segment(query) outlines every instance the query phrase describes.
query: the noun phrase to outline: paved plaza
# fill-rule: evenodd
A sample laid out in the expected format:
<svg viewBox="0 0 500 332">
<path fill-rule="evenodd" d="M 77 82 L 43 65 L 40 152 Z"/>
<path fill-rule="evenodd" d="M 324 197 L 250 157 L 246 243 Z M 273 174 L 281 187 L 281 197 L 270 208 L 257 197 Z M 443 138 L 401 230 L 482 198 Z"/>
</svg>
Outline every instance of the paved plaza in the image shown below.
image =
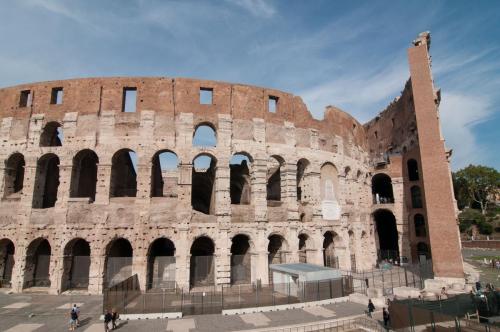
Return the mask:
<svg viewBox="0 0 500 332">
<path fill-rule="evenodd" d="M 161 331 L 178 332 L 201 331 L 232 331 L 249 330 L 323 321 L 363 314 L 365 306 L 354 303 L 348 302 L 323 306 L 281 311 L 228 316 L 216 315 L 209 315 L 187 316 L 181 319 L 167 320 L 167 319 L 120 321 L 118 330 L 123 332 L 130 331 Z M 89 332 L 104 331 L 103 324 L 99 319 L 102 309 L 102 298 L 98 296 L 76 295 L 62 295 L 58 296 L 38 294 L 0 294 L 0 331 L 17 332 L 68 331 L 69 311 L 74 302 L 81 307 L 81 325 L 76 331 Z"/>
</svg>

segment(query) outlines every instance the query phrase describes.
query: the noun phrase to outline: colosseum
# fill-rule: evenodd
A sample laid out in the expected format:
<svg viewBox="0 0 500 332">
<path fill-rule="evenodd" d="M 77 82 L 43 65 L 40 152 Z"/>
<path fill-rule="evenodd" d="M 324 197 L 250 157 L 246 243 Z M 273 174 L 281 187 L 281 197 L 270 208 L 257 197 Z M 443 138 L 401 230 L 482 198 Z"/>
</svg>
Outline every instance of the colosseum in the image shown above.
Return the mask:
<svg viewBox="0 0 500 332">
<path fill-rule="evenodd" d="M 72 289 L 83 289 L 92 294 L 101 294 L 104 288 L 135 273 L 143 290 L 171 285 L 192 287 L 269 281 L 269 263 L 304 262 L 349 270 L 371 270 L 382 260 L 413 262 L 432 258 L 434 278 L 456 281 L 464 278 L 449 164 L 450 152 L 446 150 L 440 129 L 438 108 L 441 94 L 433 85 L 429 53 L 430 35 L 423 32 L 408 50 L 410 76 L 400 95 L 372 120 L 363 125 L 337 107 L 327 106 L 323 120 L 314 119 L 300 97 L 282 91 L 245 85 L 194 79 L 155 77 L 89 78 L 26 84 L 0 89 L 1 142 L 0 263 L 1 286 L 20 292 L 35 288 L 56 294 Z"/>
</svg>

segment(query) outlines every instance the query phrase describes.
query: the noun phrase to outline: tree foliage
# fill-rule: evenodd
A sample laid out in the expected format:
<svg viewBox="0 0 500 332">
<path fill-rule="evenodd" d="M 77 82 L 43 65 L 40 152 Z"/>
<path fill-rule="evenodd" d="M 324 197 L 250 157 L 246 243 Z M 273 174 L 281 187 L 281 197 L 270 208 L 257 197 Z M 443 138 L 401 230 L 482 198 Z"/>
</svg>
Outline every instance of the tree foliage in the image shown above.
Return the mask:
<svg viewBox="0 0 500 332">
<path fill-rule="evenodd" d="M 453 178 L 455 194 L 458 204 L 461 209 L 467 206 L 472 207 L 477 206 L 481 211 L 485 215 L 488 204 L 492 202 L 494 198 L 500 191 L 500 174 L 496 169 L 479 165 L 470 165 L 465 168 L 458 171 L 453 174 Z"/>
</svg>

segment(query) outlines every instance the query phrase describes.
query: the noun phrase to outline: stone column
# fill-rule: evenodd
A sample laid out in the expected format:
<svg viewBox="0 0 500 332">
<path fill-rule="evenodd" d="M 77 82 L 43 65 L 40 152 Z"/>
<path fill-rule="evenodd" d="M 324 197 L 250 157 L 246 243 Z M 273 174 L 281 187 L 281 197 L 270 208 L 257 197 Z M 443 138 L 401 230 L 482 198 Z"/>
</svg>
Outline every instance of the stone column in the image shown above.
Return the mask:
<svg viewBox="0 0 500 332">
<path fill-rule="evenodd" d="M 176 250 L 176 280 L 178 287 L 189 291 L 190 275 L 190 244 L 188 241 L 188 236 L 189 228 L 187 224 L 182 224 L 177 227 L 178 233 L 178 238 L 175 244 L 177 249 Z"/>
<path fill-rule="evenodd" d="M 22 208 L 28 211 L 31 210 L 33 199 L 34 190 L 36 178 L 37 166 L 37 162 L 36 158 L 27 158 L 25 161 L 26 165 L 25 166 L 25 170 L 23 183 L 23 187 L 21 199 L 21 204 Z"/>
<path fill-rule="evenodd" d="M 266 236 L 266 230 L 265 223 L 258 223 L 257 226 L 257 237 L 255 240 L 255 249 L 254 255 L 252 258 L 252 262 L 255 266 L 255 281 L 260 280 L 263 285 L 267 285 L 269 283 L 268 264 L 268 250 L 267 252 L 268 244 L 268 240 Z"/>
<path fill-rule="evenodd" d="M 57 192 L 57 196 L 56 207 L 63 208 L 67 206 L 68 201 L 70 194 L 71 179 L 72 171 L 72 165 L 65 162 L 60 162 L 59 167 L 59 184 Z"/>
<path fill-rule="evenodd" d="M 281 199 L 287 204 L 287 208 L 288 212 L 287 216 L 289 222 L 298 222 L 299 218 L 298 212 L 297 195 L 297 184 L 296 180 L 297 164 L 288 162 L 284 164 L 282 176 L 284 177 L 285 189 L 285 197 Z M 282 181 L 283 184 L 283 178 Z"/>
<path fill-rule="evenodd" d="M 267 222 L 267 180 L 266 182 L 267 174 L 267 159 L 263 156 L 257 155 L 259 156 L 255 156 L 252 166 L 252 191 L 251 196 L 255 211 L 255 222 Z"/>
<path fill-rule="evenodd" d="M 99 255 L 91 255 L 90 261 L 89 274 L 89 283 L 88 290 L 90 294 L 102 294 L 103 290 L 103 286 L 106 268 L 106 261 L 105 256 Z"/>
<path fill-rule="evenodd" d="M 298 252 L 299 248 L 299 242 L 297 225 L 295 223 L 294 225 L 290 225 L 288 229 L 288 234 L 287 241 L 289 246 L 288 251 L 289 251 L 286 258 L 286 262 L 289 263 L 298 263 L 299 261 L 299 256 Z"/>
<path fill-rule="evenodd" d="M 230 284 L 230 274 L 231 270 L 230 263 L 230 242 L 228 234 L 229 230 L 229 226 L 219 229 L 217 242 L 216 249 L 218 249 L 215 255 L 215 268 L 216 266 L 215 275 L 215 285 L 221 285 Z"/>
<path fill-rule="evenodd" d="M 105 205 L 109 204 L 109 197 L 111 177 L 111 164 L 105 163 L 99 163 L 97 166 L 97 174 L 96 193 L 95 204 L 101 204 Z"/>
</svg>

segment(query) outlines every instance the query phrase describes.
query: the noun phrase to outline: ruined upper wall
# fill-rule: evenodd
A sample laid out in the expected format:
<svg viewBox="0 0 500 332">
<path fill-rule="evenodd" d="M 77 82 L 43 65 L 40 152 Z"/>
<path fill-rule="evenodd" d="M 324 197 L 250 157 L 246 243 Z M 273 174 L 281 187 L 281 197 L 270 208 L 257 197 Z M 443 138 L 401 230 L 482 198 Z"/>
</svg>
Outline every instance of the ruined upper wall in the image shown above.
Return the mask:
<svg viewBox="0 0 500 332">
<path fill-rule="evenodd" d="M 300 97 L 277 90 L 245 85 L 195 79 L 156 77 L 119 77 L 115 78 L 93 78 L 43 82 L 26 84 L 0 89 L 0 118 L 28 119 L 35 114 L 44 114 L 46 121 L 62 121 L 66 112 L 78 112 L 79 115 L 94 114 L 100 115 L 104 111 L 122 112 L 123 89 L 127 87 L 137 88 L 137 97 L 136 112 L 147 111 L 154 111 L 167 119 L 182 113 L 193 113 L 195 122 L 210 122 L 217 127 L 218 114 L 231 114 L 233 120 L 250 120 L 260 117 L 270 124 L 282 125 L 286 122 L 293 123 L 296 128 L 309 128 L 318 130 L 321 143 L 323 137 L 341 136 L 346 142 L 351 142 L 363 148 L 367 147 L 364 127 L 350 115 L 334 107 L 328 107 L 323 121 L 314 119 Z M 199 104 L 199 88 L 213 89 L 213 101 L 211 105 Z M 50 104 L 52 88 L 63 88 L 64 94 L 62 105 Z M 32 91 L 33 101 L 31 107 L 20 107 L 20 93 L 24 90 Z M 278 105 L 276 113 L 268 112 L 268 96 L 278 97 Z"/>
</svg>

